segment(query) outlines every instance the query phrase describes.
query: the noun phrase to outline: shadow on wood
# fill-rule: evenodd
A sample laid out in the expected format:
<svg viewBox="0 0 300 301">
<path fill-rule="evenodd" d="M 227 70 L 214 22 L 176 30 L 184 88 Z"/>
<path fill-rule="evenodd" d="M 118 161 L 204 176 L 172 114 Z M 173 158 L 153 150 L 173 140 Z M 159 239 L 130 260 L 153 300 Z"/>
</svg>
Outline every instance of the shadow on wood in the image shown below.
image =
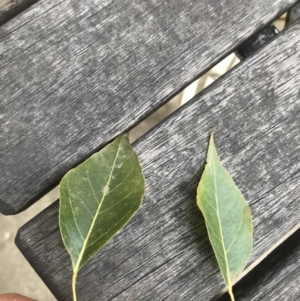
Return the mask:
<svg viewBox="0 0 300 301">
<path fill-rule="evenodd" d="M 31 5 L 38 1 L 39 0 L 4 0 L 0 2 L 0 26 L 2 25 L 27 8 Z"/>
</svg>

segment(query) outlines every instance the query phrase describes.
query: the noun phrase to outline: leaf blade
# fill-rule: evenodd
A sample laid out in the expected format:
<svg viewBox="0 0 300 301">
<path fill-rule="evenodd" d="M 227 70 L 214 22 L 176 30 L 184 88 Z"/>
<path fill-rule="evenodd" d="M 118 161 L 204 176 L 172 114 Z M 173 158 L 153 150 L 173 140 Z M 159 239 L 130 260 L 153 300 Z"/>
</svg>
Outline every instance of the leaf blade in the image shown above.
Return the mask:
<svg viewBox="0 0 300 301">
<path fill-rule="evenodd" d="M 144 193 L 145 187 L 145 183 L 142 171 L 137 156 L 132 149 L 127 136 L 124 135 L 117 138 L 110 144 L 65 175 L 60 184 L 60 201 L 59 220 L 61 233 L 65 246 L 71 257 L 74 274 L 77 274 L 81 267 L 125 225 L 140 207 Z"/>
<path fill-rule="evenodd" d="M 211 243 L 222 275 L 232 300 L 234 300 L 232 292 L 232 281 L 234 277 L 241 273 L 245 267 L 251 254 L 253 241 L 252 236 L 253 231 L 251 215 L 249 207 L 242 194 L 227 171 L 222 165 L 217 154 L 212 134 L 210 140 L 207 158 L 207 162 L 197 190 L 197 204 L 204 217 L 208 232 L 209 239 Z"/>
</svg>

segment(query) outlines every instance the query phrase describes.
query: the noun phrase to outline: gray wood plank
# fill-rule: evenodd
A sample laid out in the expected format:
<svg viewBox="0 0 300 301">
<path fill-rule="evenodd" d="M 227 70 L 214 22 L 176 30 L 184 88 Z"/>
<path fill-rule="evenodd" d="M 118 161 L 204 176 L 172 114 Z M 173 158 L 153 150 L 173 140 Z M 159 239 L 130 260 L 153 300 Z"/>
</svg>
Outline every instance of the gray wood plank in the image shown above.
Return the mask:
<svg viewBox="0 0 300 301">
<path fill-rule="evenodd" d="M 37 1 L 38 0 L 1 0 L 0 5 L 0 25 L 4 24 L 6 22 L 24 10 Z"/>
<path fill-rule="evenodd" d="M 121 1 L 103 0 L 83 1 L 41 0 L 29 9 L 0 28 L 0 104 L 1 121 L 0 144 L 0 213 L 13 214 L 23 209 L 53 187 L 67 171 L 119 134 L 131 128 L 160 106 L 250 36 L 294 3 L 297 0 L 220 0 L 178 0 L 156 1 L 129 0 Z"/>
<path fill-rule="evenodd" d="M 283 301 L 296 301 L 300 300 L 300 230 L 298 230 L 273 252 L 260 264 L 256 267 L 237 284 L 235 285 L 234 290 L 236 299 L 240 301 L 258 301 L 262 300 Z M 217 301 L 228 301 L 230 300 L 226 294 Z"/>
<path fill-rule="evenodd" d="M 208 241 L 203 221 L 195 201 L 197 183 L 203 170 L 210 132 L 216 128 L 215 139 L 222 162 L 232 175 L 250 204 L 254 225 L 254 249 L 250 262 L 254 262 L 299 222 L 300 204 L 299 200 L 300 186 L 300 50 L 300 23 L 298 22 L 258 52 L 244 61 L 158 126 L 135 143 L 134 147 L 138 154 L 145 174 L 146 184 L 146 195 L 142 207 L 127 226 L 92 259 L 80 272 L 78 286 L 79 300 L 187 300 L 209 300 L 224 286 Z M 58 204 L 55 203 L 19 230 L 16 242 L 21 251 L 50 288 L 58 300 L 71 300 L 70 290 L 71 264 L 69 257 L 63 246 L 58 229 Z"/>
</svg>

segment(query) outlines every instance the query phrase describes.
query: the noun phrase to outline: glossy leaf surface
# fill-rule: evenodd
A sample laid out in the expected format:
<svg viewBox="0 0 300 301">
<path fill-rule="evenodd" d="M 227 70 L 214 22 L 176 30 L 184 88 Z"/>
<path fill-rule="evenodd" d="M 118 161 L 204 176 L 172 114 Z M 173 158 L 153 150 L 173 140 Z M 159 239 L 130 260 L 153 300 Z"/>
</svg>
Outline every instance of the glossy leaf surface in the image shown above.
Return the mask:
<svg viewBox="0 0 300 301">
<path fill-rule="evenodd" d="M 232 289 L 232 280 L 243 271 L 249 259 L 252 248 L 253 241 L 252 234 L 252 222 L 250 210 L 248 205 L 242 194 L 227 171 L 222 165 L 217 154 L 212 134 L 210 141 L 207 157 L 207 163 L 199 184 L 197 192 L 197 204 L 203 214 L 208 232 L 209 238 L 213 248 L 218 264 L 232 300 L 234 300 Z"/>
<path fill-rule="evenodd" d="M 144 193 L 145 187 L 144 179 L 138 159 L 130 144 L 127 136 L 124 135 L 117 138 L 99 152 L 95 154 L 77 167 L 69 171 L 63 178 L 60 184 L 60 205 L 59 220 L 61 233 L 65 246 L 71 257 L 73 268 L 73 290 L 75 290 L 75 282 L 77 274 L 81 267 L 113 236 L 123 227 L 140 207 Z"/>
</svg>

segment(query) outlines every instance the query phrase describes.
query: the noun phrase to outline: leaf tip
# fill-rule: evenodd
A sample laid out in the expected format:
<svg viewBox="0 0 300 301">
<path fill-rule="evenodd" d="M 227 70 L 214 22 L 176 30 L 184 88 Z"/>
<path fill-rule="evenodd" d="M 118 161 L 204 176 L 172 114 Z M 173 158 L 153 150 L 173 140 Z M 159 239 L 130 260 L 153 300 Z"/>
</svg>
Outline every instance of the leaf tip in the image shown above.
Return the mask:
<svg viewBox="0 0 300 301">
<path fill-rule="evenodd" d="M 211 134 L 210 139 L 210 144 L 213 144 L 214 146 L 214 139 L 215 129 L 214 129 Z"/>
<path fill-rule="evenodd" d="M 207 163 L 214 162 L 214 160 L 219 158 L 217 152 L 214 141 L 214 130 L 211 134 L 209 142 L 209 145 L 207 155 Z"/>
</svg>

